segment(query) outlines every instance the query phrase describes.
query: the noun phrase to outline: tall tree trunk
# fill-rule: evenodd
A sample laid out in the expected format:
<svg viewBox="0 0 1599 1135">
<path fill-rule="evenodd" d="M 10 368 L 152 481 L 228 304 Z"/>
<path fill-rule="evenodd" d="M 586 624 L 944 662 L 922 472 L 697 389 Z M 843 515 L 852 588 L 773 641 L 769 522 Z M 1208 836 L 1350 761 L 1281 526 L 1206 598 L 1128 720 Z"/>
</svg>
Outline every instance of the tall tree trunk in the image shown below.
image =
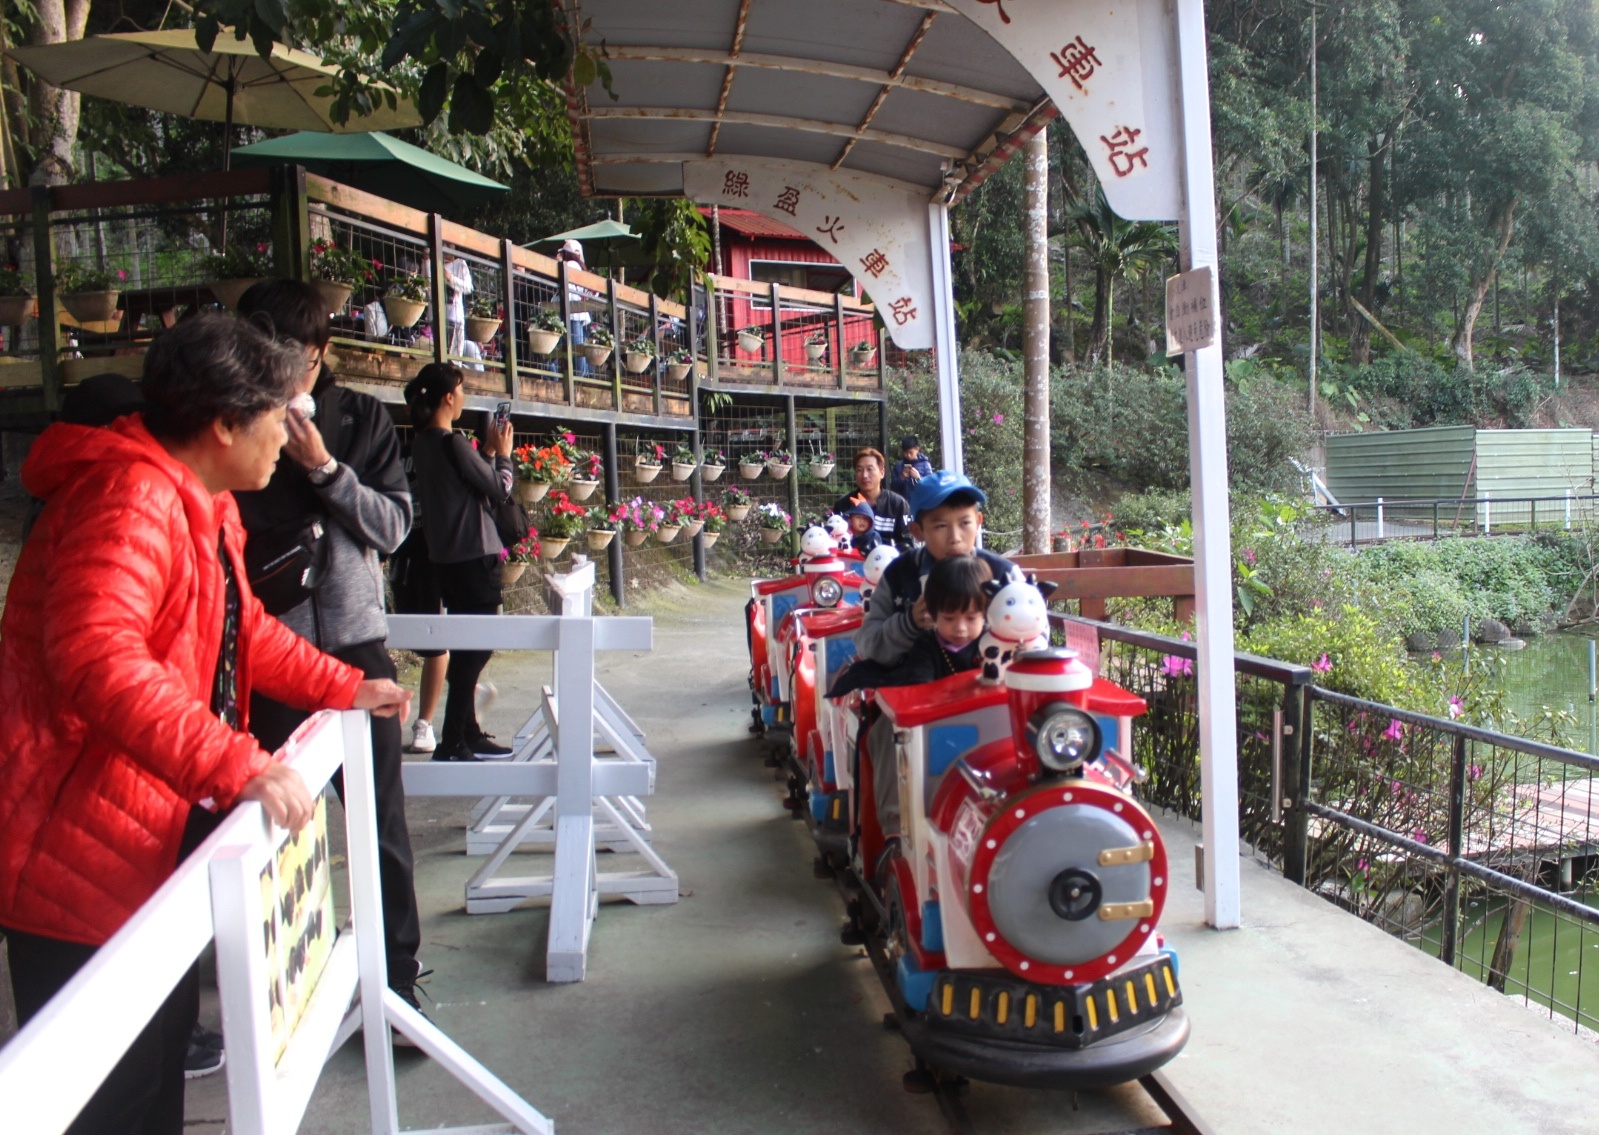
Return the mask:
<svg viewBox="0 0 1599 1135">
<path fill-rule="evenodd" d="M 1089 334 L 1087 357 L 1090 364 L 1095 364 L 1105 357 L 1108 348 L 1109 334 L 1109 310 L 1110 290 L 1113 284 L 1108 272 L 1101 266 L 1095 264 L 1093 314 Z"/>
<path fill-rule="evenodd" d="M 1458 362 L 1468 369 L 1474 369 L 1473 345 L 1474 325 L 1480 315 L 1501 260 L 1513 235 L 1515 213 L 1520 199 L 1513 195 L 1508 201 L 1494 208 L 1490 215 L 1490 226 L 1494 236 L 1494 250 L 1489 260 L 1475 267 L 1472 277 L 1470 295 L 1464 310 L 1457 319 L 1451 343 L 1451 348 Z"/>
<path fill-rule="evenodd" d="M 1023 551 L 1031 555 L 1050 552 L 1051 508 L 1050 459 L 1050 295 L 1048 225 L 1048 135 L 1041 131 L 1030 140 L 1025 151 L 1025 189 L 1026 195 L 1024 345 L 1025 371 L 1025 414 L 1023 492 Z"/>
<path fill-rule="evenodd" d="M 1368 192 L 1364 258 L 1359 299 L 1367 311 L 1374 312 L 1377 280 L 1381 270 L 1383 233 L 1386 214 L 1387 180 L 1386 144 L 1381 136 L 1374 136 L 1368 144 L 1369 184 Z M 1359 365 L 1369 364 L 1371 353 L 1371 326 L 1357 311 L 1355 321 L 1351 326 L 1350 352 L 1352 361 Z"/>
<path fill-rule="evenodd" d="M 72 153 L 79 125 L 80 95 L 49 85 L 34 79 L 29 92 L 30 142 L 34 160 L 30 181 L 34 184 L 65 184 L 71 180 L 74 172 Z M 38 0 L 36 21 L 29 30 L 29 43 L 43 45 L 83 38 L 90 5 L 89 0 Z"/>
</svg>

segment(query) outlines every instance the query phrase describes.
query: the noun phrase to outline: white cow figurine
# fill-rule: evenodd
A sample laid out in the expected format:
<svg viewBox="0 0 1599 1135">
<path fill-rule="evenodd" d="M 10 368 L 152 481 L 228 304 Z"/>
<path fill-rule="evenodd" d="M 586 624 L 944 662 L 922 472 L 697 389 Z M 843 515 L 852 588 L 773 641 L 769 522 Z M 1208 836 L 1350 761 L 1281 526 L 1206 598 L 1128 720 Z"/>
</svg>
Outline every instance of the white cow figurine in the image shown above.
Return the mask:
<svg viewBox="0 0 1599 1135">
<path fill-rule="evenodd" d="M 819 557 L 832 555 L 835 550 L 833 539 L 826 529 L 819 526 L 812 526 L 806 529 L 801 539 L 799 562 L 806 563 Z"/>
<path fill-rule="evenodd" d="M 837 548 L 841 550 L 846 547 L 850 539 L 850 531 L 848 522 L 841 516 L 835 513 L 829 515 L 824 522 L 825 527 L 834 541 Z"/>
<path fill-rule="evenodd" d="M 895 546 L 888 544 L 881 544 L 867 554 L 862 565 L 862 573 L 865 583 L 860 589 L 860 593 L 863 611 L 869 610 L 870 597 L 890 563 L 898 557 L 899 551 Z"/>
<path fill-rule="evenodd" d="M 1049 644 L 1048 597 L 1058 586 L 1052 582 L 1036 583 L 1036 577 L 1029 576 L 1022 580 L 990 580 L 981 585 L 989 600 L 986 629 L 979 640 L 980 682 L 991 685 L 999 683 L 1015 654 L 1025 650 L 1046 648 Z"/>
</svg>

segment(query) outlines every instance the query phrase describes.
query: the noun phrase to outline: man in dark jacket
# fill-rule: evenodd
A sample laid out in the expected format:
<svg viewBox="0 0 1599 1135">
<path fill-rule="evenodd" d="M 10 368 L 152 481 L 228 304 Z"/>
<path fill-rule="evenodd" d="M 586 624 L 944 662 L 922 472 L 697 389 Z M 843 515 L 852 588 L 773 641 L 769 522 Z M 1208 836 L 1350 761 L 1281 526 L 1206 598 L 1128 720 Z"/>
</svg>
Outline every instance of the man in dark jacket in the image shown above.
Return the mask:
<svg viewBox="0 0 1599 1135">
<path fill-rule="evenodd" d="M 306 391 L 316 405 L 313 417 L 291 403 L 286 423 L 289 438 L 269 485 L 259 492 L 235 494 L 250 540 L 245 554 L 252 568 L 261 558 L 252 551 L 263 546 L 270 554 L 320 527 L 321 537 L 311 540 L 312 585 L 303 600 L 291 589 L 289 609 L 274 612 L 289 627 L 330 654 L 361 669 L 367 677 L 395 678 L 395 669 L 387 651 L 384 580 L 380 559 L 398 549 L 412 526 L 412 501 L 393 424 L 383 405 L 370 396 L 340 387 L 324 362 L 330 335 L 325 303 L 308 283 L 283 279 L 257 283 L 239 300 L 239 314 L 269 324 L 279 339 L 302 343 L 306 352 Z M 420 932 L 401 771 L 403 723 L 397 718 L 373 718 L 371 732 L 378 818 L 379 862 L 390 985 L 414 1006 Z M 308 715 L 257 694 L 251 701 L 250 730 L 266 750 L 275 751 Z"/>
</svg>

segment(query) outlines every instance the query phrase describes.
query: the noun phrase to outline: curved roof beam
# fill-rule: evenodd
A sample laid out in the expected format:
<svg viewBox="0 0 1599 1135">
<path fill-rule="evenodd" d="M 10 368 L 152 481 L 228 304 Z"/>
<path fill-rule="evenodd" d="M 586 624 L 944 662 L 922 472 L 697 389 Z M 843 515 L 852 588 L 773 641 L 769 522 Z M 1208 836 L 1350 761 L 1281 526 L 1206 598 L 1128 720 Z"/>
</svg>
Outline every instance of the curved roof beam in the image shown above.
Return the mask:
<svg viewBox="0 0 1599 1135">
<path fill-rule="evenodd" d="M 605 52 L 607 58 L 613 60 L 664 62 L 759 68 L 803 73 L 917 91 L 1011 112 L 1026 112 L 1030 104 L 1004 95 L 937 80 L 838 63 L 756 53 L 725 53 L 712 50 L 658 46 L 627 46 L 609 45 Z"/>
<path fill-rule="evenodd" d="M 717 111 L 667 107 L 588 107 L 581 116 L 589 120 L 612 119 L 640 119 L 706 121 L 794 130 L 872 142 L 935 155 L 958 162 L 967 158 L 967 150 L 919 138 L 873 129 L 861 130 L 854 125 L 782 115 L 734 111 Z"/>
</svg>

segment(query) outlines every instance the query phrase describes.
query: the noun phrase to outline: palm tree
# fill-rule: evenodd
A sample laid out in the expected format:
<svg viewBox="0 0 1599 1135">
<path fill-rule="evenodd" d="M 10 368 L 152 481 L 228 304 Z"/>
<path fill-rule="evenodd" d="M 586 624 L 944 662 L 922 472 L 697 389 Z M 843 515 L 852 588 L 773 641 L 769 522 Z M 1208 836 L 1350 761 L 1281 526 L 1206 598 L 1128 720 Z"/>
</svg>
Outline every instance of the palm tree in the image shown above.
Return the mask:
<svg viewBox="0 0 1599 1135">
<path fill-rule="evenodd" d="M 1113 212 L 1101 188 L 1092 202 L 1079 202 L 1068 212 L 1069 219 L 1078 229 L 1074 242 L 1087 253 L 1094 268 L 1094 304 L 1088 356 L 1092 363 L 1103 357 L 1107 365 L 1113 362 L 1112 329 L 1114 301 L 1113 288 L 1118 278 L 1133 272 L 1158 265 L 1176 253 L 1177 244 L 1172 228 L 1160 222 L 1125 220 Z"/>
</svg>

